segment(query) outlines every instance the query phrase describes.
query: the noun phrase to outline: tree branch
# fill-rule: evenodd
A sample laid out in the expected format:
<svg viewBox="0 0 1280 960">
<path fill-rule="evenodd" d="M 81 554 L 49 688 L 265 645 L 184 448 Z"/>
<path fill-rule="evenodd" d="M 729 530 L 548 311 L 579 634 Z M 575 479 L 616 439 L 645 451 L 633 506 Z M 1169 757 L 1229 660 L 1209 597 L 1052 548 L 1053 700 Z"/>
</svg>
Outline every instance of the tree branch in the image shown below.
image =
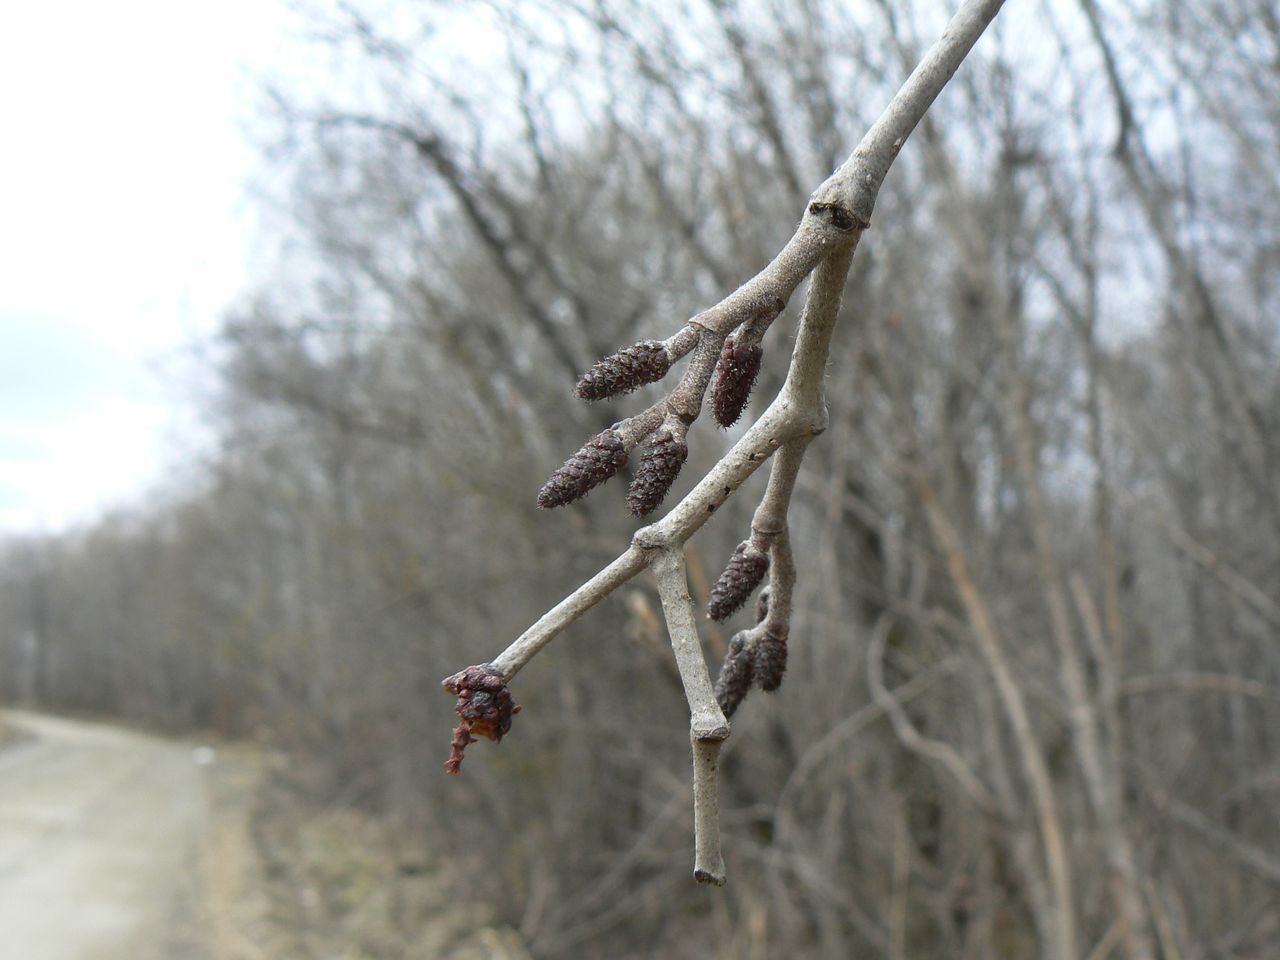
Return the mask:
<svg viewBox="0 0 1280 960">
<path fill-rule="evenodd" d="M 883 660 L 886 644 L 894 621 L 887 613 L 877 622 L 867 649 L 868 683 L 874 701 L 888 716 L 898 738 L 906 748 L 943 767 L 959 785 L 983 814 L 996 819 L 1003 815 L 998 802 L 991 792 L 959 753 L 944 741 L 924 737 L 911 721 L 899 700 L 885 686 L 883 678 Z"/>
<path fill-rule="evenodd" d="M 562 630 L 648 565 L 654 570 L 691 713 L 694 760 L 696 877 L 719 884 L 725 879 L 719 844 L 716 759 L 729 727 L 714 696 L 698 642 L 684 573 L 683 546 L 763 462 L 782 448 L 752 525 L 752 543 L 762 553 L 767 547 L 771 572 L 770 599 L 758 625 L 755 660 L 767 668 L 758 680 L 768 690 L 781 681 L 794 572 L 785 517 L 805 448 L 829 422 L 823 386 L 831 341 L 853 252 L 869 223 L 884 178 L 905 141 L 1003 4 L 1003 0 L 966 0 L 853 153 L 812 195 L 798 228 L 777 256 L 758 274 L 714 306 L 697 314 L 666 341 L 644 341 L 601 361 L 579 382 L 579 397 L 599 400 L 662 378 L 673 363 L 692 353 L 689 365 L 675 388 L 664 400 L 594 437 L 549 480 L 538 499 L 543 507 L 568 503 L 619 472 L 634 447 L 652 436 L 631 488 L 631 510 L 642 516 L 658 505 L 688 453 L 684 434 L 700 412 L 708 385 L 716 372 L 716 411 L 721 422 L 736 420 L 758 369 L 760 340 L 802 280 L 812 273 L 785 384 L 755 424 L 662 520 L 635 532 L 629 549 L 536 622 L 481 672 L 487 685 L 497 676 L 505 683 Z M 476 708 L 460 699 L 459 710 Z"/>
</svg>

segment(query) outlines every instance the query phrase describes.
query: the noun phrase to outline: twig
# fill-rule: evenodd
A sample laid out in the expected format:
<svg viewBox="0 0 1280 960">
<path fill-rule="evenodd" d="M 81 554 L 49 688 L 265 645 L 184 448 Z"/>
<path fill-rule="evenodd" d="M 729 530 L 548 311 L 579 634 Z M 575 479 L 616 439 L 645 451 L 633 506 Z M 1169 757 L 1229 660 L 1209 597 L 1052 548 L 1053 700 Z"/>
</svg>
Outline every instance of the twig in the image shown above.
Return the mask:
<svg viewBox="0 0 1280 960">
<path fill-rule="evenodd" d="M 887 714 L 899 739 L 905 747 L 927 759 L 942 765 L 983 813 L 993 818 L 1002 816 L 998 802 L 964 759 L 947 743 L 921 735 L 896 697 L 885 687 L 883 679 L 883 659 L 886 645 L 893 621 L 890 616 L 884 614 L 876 624 L 867 648 L 868 682 L 874 701 Z"/>
<path fill-rule="evenodd" d="M 1232 675 L 1198 671 L 1185 671 L 1160 674 L 1154 674 L 1131 677 L 1119 686 L 1118 692 L 1123 697 L 1170 690 L 1198 690 L 1280 701 L 1280 688 L 1258 681 Z"/>
<path fill-rule="evenodd" d="M 770 579 L 766 594 L 762 593 L 756 625 L 735 635 L 730 644 L 716 686 L 716 695 L 723 712 L 732 717 L 753 684 L 768 692 L 778 689 L 786 666 L 792 598 L 796 575 L 787 522 L 788 510 L 802 458 L 812 436 L 801 436 L 787 442 L 773 460 L 769 484 L 751 522 L 751 538 L 740 545 L 715 587 L 708 615 L 719 621 L 738 609 L 755 589 L 767 568 Z"/>
<path fill-rule="evenodd" d="M 1147 508 L 1129 493 L 1122 492 L 1122 498 L 1127 506 L 1140 508 L 1162 526 L 1173 545 L 1182 551 L 1195 563 L 1214 576 L 1226 587 L 1249 604 L 1257 614 L 1273 627 L 1280 628 L 1280 605 L 1265 591 L 1235 569 L 1206 545 L 1197 540 L 1173 519 L 1159 516 L 1154 509 Z"/>
<path fill-rule="evenodd" d="M 1238 863 L 1251 869 L 1255 875 L 1273 885 L 1280 885 L 1280 859 L 1270 852 L 1252 844 L 1242 837 L 1219 825 L 1208 816 L 1184 801 L 1170 796 L 1161 788 L 1153 787 L 1158 805 L 1164 808 L 1165 813 Z"/>
<path fill-rule="evenodd" d="M 670 547 L 660 550 L 651 565 L 656 579 L 690 713 L 690 733 L 693 752 L 694 773 L 695 879 L 721 886 L 726 878 L 720 842 L 717 763 L 721 745 L 729 735 L 729 725 L 716 700 L 697 635 L 683 554 L 679 549 Z"/>
<path fill-rule="evenodd" d="M 780 834 L 784 832 L 787 814 L 795 799 L 803 796 L 807 781 L 826 764 L 833 753 L 843 744 L 883 715 L 883 709 L 879 704 L 869 703 L 830 728 L 801 754 L 790 775 L 779 792 L 775 805 L 774 822 L 775 830 Z M 928 692 L 945 678 L 959 671 L 963 665 L 961 659 L 953 656 L 926 668 L 892 691 L 894 698 L 900 705 L 908 703 Z"/>
</svg>

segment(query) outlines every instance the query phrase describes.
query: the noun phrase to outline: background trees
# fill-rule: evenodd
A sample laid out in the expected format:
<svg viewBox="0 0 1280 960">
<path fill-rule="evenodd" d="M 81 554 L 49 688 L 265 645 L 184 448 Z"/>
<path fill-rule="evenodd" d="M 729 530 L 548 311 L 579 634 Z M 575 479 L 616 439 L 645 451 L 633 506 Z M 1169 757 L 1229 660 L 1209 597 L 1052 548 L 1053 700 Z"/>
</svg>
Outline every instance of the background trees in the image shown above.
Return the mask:
<svg viewBox="0 0 1280 960">
<path fill-rule="evenodd" d="M 853 268 L 830 379 L 831 429 L 810 450 L 791 515 L 800 574 L 788 684 L 743 708 L 724 762 L 727 848 L 735 879 L 721 894 L 687 891 L 684 710 L 652 587 L 640 581 L 575 628 L 518 681 L 531 722 L 448 784 L 440 768 L 450 711 L 438 677 L 488 654 L 615 553 L 633 527 L 616 490 L 551 515 L 531 509 L 537 486 L 582 439 L 618 418 L 617 407 L 570 402 L 575 376 L 621 342 L 660 335 L 758 269 L 789 234 L 809 191 L 846 152 L 935 33 L 942 13 L 925 4 L 529 2 L 316 7 L 310 55 L 334 80 L 281 77 L 267 134 L 280 252 L 209 349 L 221 385 L 215 418 L 221 442 L 198 489 L 63 538 L 10 542 L 0 563 L 0 689 L 7 698 L 238 733 L 259 729 L 325 762 L 316 794 L 375 813 L 416 839 L 528 955 L 727 955 L 1058 956 L 1062 910 L 1071 912 L 1078 955 L 1260 957 L 1276 952 L 1280 843 L 1273 814 L 1280 777 L 1280 482 L 1277 265 L 1280 19 L 1272 3 L 1017 6 L 1007 11 L 899 158 Z M 701 594 L 749 522 L 750 496 L 731 503 L 694 543 L 692 585 Z M 770 333 L 758 399 L 777 390 L 791 312 Z M 685 486 L 733 438 L 699 425 Z M 604 757 L 585 746 L 586 729 L 617 731 Z M 727 634 L 710 625 L 703 640 L 718 658 Z"/>
</svg>

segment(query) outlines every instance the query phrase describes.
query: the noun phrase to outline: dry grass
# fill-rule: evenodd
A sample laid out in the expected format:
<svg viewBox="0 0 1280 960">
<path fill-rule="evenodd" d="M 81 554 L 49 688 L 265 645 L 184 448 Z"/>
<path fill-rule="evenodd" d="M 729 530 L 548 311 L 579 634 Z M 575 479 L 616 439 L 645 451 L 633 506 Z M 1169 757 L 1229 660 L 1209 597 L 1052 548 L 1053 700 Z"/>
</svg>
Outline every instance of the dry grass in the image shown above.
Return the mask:
<svg viewBox="0 0 1280 960">
<path fill-rule="evenodd" d="M 513 931 L 495 927 L 483 908 L 469 902 L 461 910 L 455 897 L 461 881 L 431 855 L 422 842 L 391 822 L 337 802 L 319 803 L 314 797 L 324 795 L 319 771 L 302 762 L 246 750 L 218 760 L 212 779 L 212 810 L 206 859 L 213 960 L 390 960 L 526 960 L 529 956 Z"/>
</svg>

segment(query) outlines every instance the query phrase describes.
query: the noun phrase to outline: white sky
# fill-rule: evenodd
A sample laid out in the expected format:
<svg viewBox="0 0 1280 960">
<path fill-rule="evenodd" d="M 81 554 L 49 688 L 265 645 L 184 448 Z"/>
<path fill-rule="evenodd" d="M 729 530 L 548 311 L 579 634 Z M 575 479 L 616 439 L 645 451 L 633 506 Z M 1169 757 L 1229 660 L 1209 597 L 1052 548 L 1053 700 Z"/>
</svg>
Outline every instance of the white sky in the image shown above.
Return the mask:
<svg viewBox="0 0 1280 960">
<path fill-rule="evenodd" d="M 103 507 L 140 498 L 173 465 L 174 433 L 191 420 L 191 394 L 161 370 L 196 334 L 213 329 L 224 306 L 244 284 L 253 226 L 246 185 L 257 160 L 241 129 L 253 112 L 257 74 L 267 70 L 282 48 L 285 0 L 224 0 L 212 4 L 171 0 L 43 0 L 8 5 L 0 35 L 0 438 L 0 532 L 54 530 L 93 518 Z"/>
</svg>

